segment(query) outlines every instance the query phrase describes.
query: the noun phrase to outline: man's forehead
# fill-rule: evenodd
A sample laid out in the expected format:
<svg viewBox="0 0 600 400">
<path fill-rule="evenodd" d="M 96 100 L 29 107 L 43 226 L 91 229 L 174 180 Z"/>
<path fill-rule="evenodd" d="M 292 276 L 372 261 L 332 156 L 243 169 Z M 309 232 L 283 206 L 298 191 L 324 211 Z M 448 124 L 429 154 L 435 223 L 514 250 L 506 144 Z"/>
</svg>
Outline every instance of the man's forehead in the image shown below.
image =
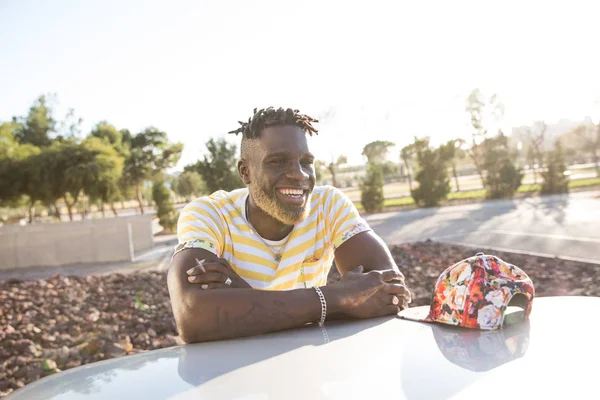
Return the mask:
<svg viewBox="0 0 600 400">
<path fill-rule="evenodd" d="M 309 152 L 308 143 L 305 132 L 300 127 L 293 125 L 283 125 L 279 126 L 272 126 L 264 129 L 260 137 L 260 146 L 266 153 L 283 152 Z"/>
</svg>

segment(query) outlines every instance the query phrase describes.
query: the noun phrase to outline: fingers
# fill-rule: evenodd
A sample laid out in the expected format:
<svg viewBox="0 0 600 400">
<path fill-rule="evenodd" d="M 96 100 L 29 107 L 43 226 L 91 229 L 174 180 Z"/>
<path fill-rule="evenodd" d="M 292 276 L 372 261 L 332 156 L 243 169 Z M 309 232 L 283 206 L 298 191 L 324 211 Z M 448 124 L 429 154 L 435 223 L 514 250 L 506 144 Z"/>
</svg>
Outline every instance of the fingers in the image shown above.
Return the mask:
<svg viewBox="0 0 600 400">
<path fill-rule="evenodd" d="M 199 260 L 203 262 L 196 266 L 186 271 L 187 275 L 198 275 L 203 274 L 209 272 L 218 272 L 228 276 L 229 271 L 233 270 L 219 262 L 204 262 L 204 260 Z"/>
<path fill-rule="evenodd" d="M 364 266 L 362 265 L 360 265 L 358 266 L 352 270 L 347 273 L 364 273 Z"/>
<path fill-rule="evenodd" d="M 395 306 L 400 307 L 401 310 L 409 308 L 409 304 L 411 300 L 412 299 L 403 296 L 393 295 L 388 295 L 388 300 L 385 304 L 391 304 Z"/>
<path fill-rule="evenodd" d="M 397 280 L 398 281 L 404 282 L 404 278 L 403 274 L 396 270 L 391 269 L 389 270 L 385 270 L 380 272 L 380 277 L 383 282 L 388 282 Z"/>
<path fill-rule="evenodd" d="M 230 286 L 224 283 L 209 283 L 207 284 L 202 284 L 200 285 L 201 289 L 208 289 L 206 290 L 213 289 L 226 289 L 230 288 Z"/>
<path fill-rule="evenodd" d="M 218 272 L 207 272 L 198 275 L 194 275 L 188 276 L 188 282 L 198 284 L 215 283 L 225 283 L 228 278 L 228 276 Z"/>
<path fill-rule="evenodd" d="M 402 284 L 394 283 L 390 284 L 386 284 L 384 288 L 387 293 L 394 295 L 398 295 L 406 300 L 407 304 L 412 302 L 412 296 L 410 292 L 406 286 Z"/>
</svg>

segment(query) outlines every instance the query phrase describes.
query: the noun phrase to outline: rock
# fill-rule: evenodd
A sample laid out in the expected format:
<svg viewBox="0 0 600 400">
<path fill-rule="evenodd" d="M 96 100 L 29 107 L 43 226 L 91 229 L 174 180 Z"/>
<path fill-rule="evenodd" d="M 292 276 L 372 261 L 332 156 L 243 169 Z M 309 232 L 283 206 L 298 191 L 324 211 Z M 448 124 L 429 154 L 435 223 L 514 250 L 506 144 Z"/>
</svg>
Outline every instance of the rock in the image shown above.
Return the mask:
<svg viewBox="0 0 600 400">
<path fill-rule="evenodd" d="M 45 372 L 49 372 L 52 373 L 56 372 L 60 372 L 60 371 L 57 366 L 57 364 L 54 360 L 50 359 L 46 359 L 42 364 L 42 367 Z"/>
<path fill-rule="evenodd" d="M 80 349 L 81 353 L 89 355 L 93 355 L 99 352 L 103 345 L 103 343 L 100 339 L 96 338 L 93 338 L 86 342 L 82 345 L 80 345 Z"/>
<path fill-rule="evenodd" d="M 113 358 L 123 356 L 127 353 L 125 349 L 120 344 L 107 342 L 104 346 L 103 349 L 103 353 L 107 356 L 111 358 Z"/>
<path fill-rule="evenodd" d="M 16 342 L 14 346 L 15 350 L 21 354 L 26 355 L 37 357 L 41 355 L 41 351 L 38 348 L 35 343 L 28 339 L 21 339 Z"/>
<path fill-rule="evenodd" d="M 65 365 L 65 369 L 68 369 L 77 367 L 81 365 L 81 361 L 79 360 L 71 360 Z"/>
<path fill-rule="evenodd" d="M 166 334 L 163 341 L 163 347 L 168 347 L 177 346 L 178 344 L 176 339 L 173 335 L 167 334 Z"/>
<path fill-rule="evenodd" d="M 149 336 L 153 338 L 157 336 L 157 334 L 154 329 L 150 328 L 149 328 L 147 332 Z"/>
<path fill-rule="evenodd" d="M 91 311 L 86 317 L 86 321 L 87 320 L 91 322 L 97 322 L 100 317 L 100 312 L 97 310 L 93 310 L 95 311 Z"/>
<path fill-rule="evenodd" d="M 5 328 L 5 333 L 7 334 L 11 334 L 17 331 L 10 325 L 7 325 L 6 330 Z"/>
</svg>

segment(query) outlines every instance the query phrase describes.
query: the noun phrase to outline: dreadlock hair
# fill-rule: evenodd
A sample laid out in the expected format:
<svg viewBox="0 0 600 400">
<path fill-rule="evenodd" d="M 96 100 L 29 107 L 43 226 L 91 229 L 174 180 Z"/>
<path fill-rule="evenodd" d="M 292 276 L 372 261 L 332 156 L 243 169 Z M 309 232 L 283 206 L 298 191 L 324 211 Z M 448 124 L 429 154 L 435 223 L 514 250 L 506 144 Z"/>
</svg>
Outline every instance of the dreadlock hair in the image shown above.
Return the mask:
<svg viewBox="0 0 600 400">
<path fill-rule="evenodd" d="M 228 132 L 235 135 L 242 133 L 243 139 L 252 139 L 259 138 L 263 130 L 267 127 L 281 125 L 294 125 L 299 127 L 310 135 L 318 134 L 318 130 L 313 127 L 312 123 L 320 121 L 309 116 L 302 114 L 297 110 L 289 108 L 285 109 L 281 108 L 267 107 L 269 108 L 257 110 L 255 107 L 253 117 L 248 119 L 248 122 L 238 121 L 241 126 L 238 129 Z"/>
</svg>

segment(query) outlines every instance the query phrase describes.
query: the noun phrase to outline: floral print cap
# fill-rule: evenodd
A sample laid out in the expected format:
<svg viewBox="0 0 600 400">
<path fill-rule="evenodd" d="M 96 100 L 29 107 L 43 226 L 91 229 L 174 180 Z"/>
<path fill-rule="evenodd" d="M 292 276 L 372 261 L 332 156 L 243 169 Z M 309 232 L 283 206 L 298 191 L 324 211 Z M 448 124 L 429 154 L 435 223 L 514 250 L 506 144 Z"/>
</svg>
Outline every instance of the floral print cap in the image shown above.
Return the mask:
<svg viewBox="0 0 600 400">
<path fill-rule="evenodd" d="M 474 329 L 491 330 L 501 328 L 504 322 L 505 312 L 510 304 L 524 309 L 523 318 L 527 319 L 531 312 L 535 292 L 533 283 L 524 271 L 514 265 L 507 263 L 495 256 L 479 253 L 475 256 L 461 261 L 446 269 L 436 281 L 431 305 L 428 309 L 424 307 L 409 308 L 400 312 L 398 316 L 405 319 L 426 322 L 434 322 Z"/>
</svg>

